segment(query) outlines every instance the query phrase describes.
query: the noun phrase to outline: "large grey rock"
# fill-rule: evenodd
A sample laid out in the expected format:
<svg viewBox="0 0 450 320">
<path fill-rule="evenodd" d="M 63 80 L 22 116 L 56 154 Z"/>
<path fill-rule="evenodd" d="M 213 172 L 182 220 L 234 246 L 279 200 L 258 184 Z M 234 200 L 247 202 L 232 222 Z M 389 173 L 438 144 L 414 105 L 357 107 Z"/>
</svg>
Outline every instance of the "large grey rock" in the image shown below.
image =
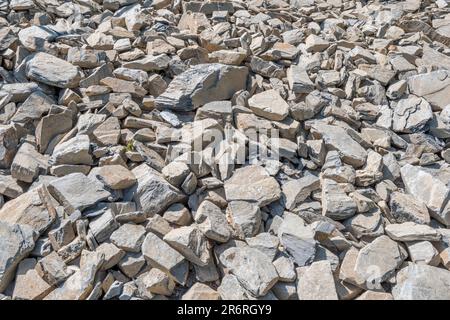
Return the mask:
<svg viewBox="0 0 450 320">
<path fill-rule="evenodd" d="M 167 242 L 171 246 L 182 254 L 187 259 L 193 263 L 200 266 L 207 266 L 210 262 L 211 258 L 210 251 L 210 247 L 208 241 L 202 233 L 197 227 L 193 226 L 184 226 L 172 230 L 164 236 L 163 240 Z"/>
<path fill-rule="evenodd" d="M 133 199 L 141 210 L 147 215 L 150 216 L 154 214 L 159 214 L 163 212 L 171 205 L 178 202 L 182 202 L 185 198 L 184 194 L 169 183 L 156 171 L 145 164 L 142 164 L 132 170 L 132 173 L 136 176 L 137 182 L 134 186 L 126 190 L 125 199 L 129 200 Z"/>
<path fill-rule="evenodd" d="M 166 243 L 153 233 L 149 232 L 146 236 L 142 245 L 142 252 L 148 263 L 154 267 L 158 268 L 169 274 L 177 283 L 185 285 L 189 269 L 189 265 L 185 258 L 181 254 Z"/>
<path fill-rule="evenodd" d="M 407 222 L 399 224 L 390 224 L 385 227 L 386 234 L 392 239 L 398 241 L 438 241 L 441 239 L 441 235 L 438 230 L 426 225 L 421 224 L 417 224 L 413 222 Z"/>
<path fill-rule="evenodd" d="M 273 90 L 269 90 L 257 94 L 251 97 L 248 101 L 249 108 L 257 115 L 270 120 L 280 121 L 284 119 L 288 115 L 289 111 L 289 106 L 282 98 L 277 91 Z"/>
<path fill-rule="evenodd" d="M 38 49 L 41 49 L 46 41 L 49 42 L 53 41 L 58 35 L 56 31 L 49 27 L 32 25 L 32 26 L 23 29 L 19 31 L 18 36 L 20 42 L 27 50 L 34 51 Z"/>
<path fill-rule="evenodd" d="M 162 109 L 166 108 L 181 111 L 188 111 L 193 110 L 209 102 L 230 99 L 235 92 L 240 90 L 245 89 L 248 70 L 246 67 L 237 67 L 214 63 L 216 64 L 202 64 L 194 66 L 183 73 L 175 77 L 169 85 L 165 92 L 156 98 L 155 103 L 156 107 Z"/>
<path fill-rule="evenodd" d="M 12 125 L 0 125 L 0 168 L 9 169 L 10 166 L 17 151 L 18 137 L 16 131 Z"/>
<path fill-rule="evenodd" d="M 416 132 L 422 129 L 426 125 L 428 121 L 432 119 L 432 110 L 430 104 L 424 99 L 411 95 L 406 98 L 400 100 L 397 105 L 394 109 L 393 120 L 393 125 L 392 127 L 395 132 L 410 133 Z"/>
<path fill-rule="evenodd" d="M 226 274 L 222 279 L 221 283 L 217 290 L 221 296 L 222 300 L 255 300 L 255 299 L 240 283 L 238 279 L 235 275 L 231 274 Z"/>
<path fill-rule="evenodd" d="M 83 300 L 87 298 L 94 288 L 95 277 L 97 273 L 104 261 L 104 256 L 102 253 L 86 251 L 86 250 L 82 252 L 80 263 L 80 269 L 72 275 L 61 285 L 44 298 L 47 300 Z"/>
<path fill-rule="evenodd" d="M 407 164 L 401 168 L 401 175 L 406 191 L 418 200 L 425 204 L 429 210 L 432 217 L 445 224 L 450 226 L 450 207 L 449 205 L 450 189 L 439 179 L 421 167 Z"/>
<path fill-rule="evenodd" d="M 128 223 L 121 226 L 111 234 L 110 238 L 111 242 L 119 248 L 124 250 L 128 252 L 140 252 L 141 248 L 145 235 L 145 230 L 144 226 Z"/>
<path fill-rule="evenodd" d="M 417 199 L 412 195 L 402 193 L 398 192 L 393 192 L 390 197 L 390 207 L 391 213 L 397 223 L 401 223 L 411 221 L 416 223 L 427 224 L 430 222 L 430 218 L 428 210 L 425 204 Z"/>
<path fill-rule="evenodd" d="M 365 280 L 366 286 L 380 289 L 380 284 L 390 278 L 400 266 L 407 256 L 406 250 L 388 237 L 383 235 L 383 236 L 377 238 L 360 250 L 355 263 L 355 272 Z"/>
<path fill-rule="evenodd" d="M 287 76 L 290 89 L 296 94 L 300 94 L 309 93 L 313 91 L 315 87 L 313 82 L 310 79 L 305 67 L 298 65 L 292 65 L 287 72 Z"/>
<path fill-rule="evenodd" d="M 336 220 L 343 220 L 352 217 L 356 213 L 357 207 L 356 203 L 352 198 L 348 196 L 339 184 L 334 181 L 330 179 L 322 179 L 322 215 L 330 218 Z"/>
<path fill-rule="evenodd" d="M 51 160 L 52 160 L 54 164 L 84 164 L 88 165 L 92 164 L 92 158 L 90 154 L 90 140 L 88 135 L 78 135 L 73 138 L 56 146 L 53 152 Z"/>
<path fill-rule="evenodd" d="M 312 127 L 311 131 L 315 138 L 321 138 L 323 139 L 328 150 L 337 150 L 340 156 L 344 162 L 355 167 L 360 167 L 364 165 L 367 157 L 367 151 L 342 128 L 337 126 L 319 123 L 315 123 Z"/>
<path fill-rule="evenodd" d="M 450 70 L 438 70 L 432 72 L 409 77 L 408 80 L 408 86 L 410 93 L 423 98 L 427 101 L 432 105 L 442 110 L 446 105 L 450 104 L 450 97 L 448 93 L 450 90 Z"/>
<path fill-rule="evenodd" d="M 306 226 L 304 220 L 295 214 L 290 213 L 286 213 L 283 218 L 283 221 L 278 230 L 278 235 L 281 244 L 293 258 L 298 266 L 303 266 L 307 265 L 313 261 L 316 253 L 317 243 L 314 237 L 314 231 L 308 226 Z"/>
<path fill-rule="evenodd" d="M 235 275 L 243 287 L 256 297 L 264 296 L 278 280 L 278 275 L 274 266 L 269 258 L 259 250 L 247 247 L 237 248 L 239 247 L 233 247 L 224 251 L 219 257 L 220 261 L 225 267 L 229 269 L 231 273 Z"/>
<path fill-rule="evenodd" d="M 49 54 L 42 52 L 40 52 L 33 55 L 26 65 L 26 73 L 29 78 L 38 82 L 44 83 L 48 85 L 63 88 L 73 88 L 78 85 L 82 77 L 80 70 L 77 67 L 66 61 Z"/>
<path fill-rule="evenodd" d="M 297 291 L 299 300 L 338 300 L 335 283 L 329 261 L 320 261 L 312 263 L 310 266 L 300 268 L 300 273 L 298 279 Z"/>
<path fill-rule="evenodd" d="M 55 220 L 57 214 L 55 208 L 57 204 L 53 198 L 50 195 L 45 185 L 41 185 L 33 189 L 4 204 L 4 205 L 0 210 L 0 221 L 12 224 L 16 224 L 26 225 L 32 228 L 39 235 L 45 232 Z"/>
<path fill-rule="evenodd" d="M 426 265 L 411 264 L 399 271 L 396 278 L 397 282 L 392 290 L 392 294 L 395 300 L 450 300 L 450 271 L 444 269 Z"/>
<path fill-rule="evenodd" d="M 230 222 L 236 232 L 240 238 L 250 237 L 254 236 L 259 232 L 262 220 L 262 215 L 260 209 L 256 204 L 246 201 L 231 201 L 228 205 L 227 212 Z"/>
<path fill-rule="evenodd" d="M 35 244 L 34 240 L 35 236 L 32 228 L 26 225 L 12 224 L 0 220 L 0 243 L 3 243 L 0 247 L 0 292 L 3 292 L 14 277 L 16 268 L 20 261 L 28 255 L 33 249 Z"/>
<path fill-rule="evenodd" d="M 238 200 L 256 202 L 261 207 L 266 205 L 279 199 L 281 195 L 280 187 L 277 181 L 267 173 L 267 172 L 263 167 L 256 165 L 249 165 L 235 170 L 231 178 L 226 181 L 224 185 L 226 198 L 229 201 L 234 201 Z"/>
<path fill-rule="evenodd" d="M 208 200 L 204 200 L 199 206 L 195 214 L 194 218 L 199 228 L 206 237 L 215 241 L 220 242 L 227 242 L 231 235 L 231 231 L 229 226 L 224 212 L 217 205 L 212 202 Z"/>
<path fill-rule="evenodd" d="M 46 172 L 48 165 L 48 158 L 40 154 L 35 148 L 32 144 L 25 142 L 21 146 L 15 156 L 13 161 L 11 165 L 11 173 L 12 177 L 20 181 L 31 183 L 39 175 L 40 171 Z"/>
<path fill-rule="evenodd" d="M 87 177 L 81 173 L 72 173 L 52 181 L 48 184 L 48 188 L 53 197 L 61 203 L 67 211 L 69 215 L 76 210 L 82 211 L 105 199 L 112 195 L 109 191 L 105 190 L 101 183 L 93 179 Z"/>
<path fill-rule="evenodd" d="M 282 185 L 282 190 L 286 208 L 288 210 L 292 210 L 298 205 L 302 203 L 305 199 L 309 197 L 312 192 L 320 188 L 320 182 L 319 178 L 313 175 L 306 175 L 299 179 L 291 180 Z"/>
</svg>

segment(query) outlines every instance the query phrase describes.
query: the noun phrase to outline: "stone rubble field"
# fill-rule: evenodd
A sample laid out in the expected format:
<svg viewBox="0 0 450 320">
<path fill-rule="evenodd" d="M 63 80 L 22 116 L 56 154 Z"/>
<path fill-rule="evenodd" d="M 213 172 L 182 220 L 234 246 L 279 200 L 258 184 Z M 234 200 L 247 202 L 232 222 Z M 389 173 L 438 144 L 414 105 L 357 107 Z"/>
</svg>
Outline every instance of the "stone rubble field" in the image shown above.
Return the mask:
<svg viewBox="0 0 450 320">
<path fill-rule="evenodd" d="M 355 0 L 217 0 L 200 1 L 166 0 L 2 0 L 0 10 L 0 299 L 151 300 L 155 299 L 292 300 L 327 299 L 352 300 L 450 299 L 450 0 L 365 1 Z M 213 146 L 207 136 L 220 137 Z"/>
</svg>

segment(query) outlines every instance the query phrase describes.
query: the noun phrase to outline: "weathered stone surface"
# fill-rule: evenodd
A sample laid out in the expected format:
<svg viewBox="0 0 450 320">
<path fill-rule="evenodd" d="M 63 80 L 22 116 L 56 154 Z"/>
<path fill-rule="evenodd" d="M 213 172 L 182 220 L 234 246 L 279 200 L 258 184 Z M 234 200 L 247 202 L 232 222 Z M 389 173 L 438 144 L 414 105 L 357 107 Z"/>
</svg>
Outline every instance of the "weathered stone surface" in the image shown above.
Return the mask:
<svg viewBox="0 0 450 320">
<path fill-rule="evenodd" d="M 411 222 L 406 222 L 399 224 L 390 224 L 385 227 L 386 234 L 392 239 L 398 241 L 440 241 L 441 235 L 437 230 L 430 227 L 426 225 L 418 224 Z"/>
<path fill-rule="evenodd" d="M 145 274 L 143 282 L 147 290 L 151 293 L 155 294 L 159 294 L 169 296 L 171 295 L 173 291 L 175 286 L 175 282 L 165 273 L 159 269 L 153 267 L 149 272 Z"/>
<path fill-rule="evenodd" d="M 4 245 L 0 246 L 0 292 L 3 292 L 14 277 L 16 268 L 20 261 L 24 258 L 33 250 L 35 242 L 34 241 L 34 232 L 32 228 L 26 225 L 14 224 L 2 221 L 0 221 L 0 240 Z"/>
<path fill-rule="evenodd" d="M 16 299 L 33 300 L 39 300 L 43 298 L 50 292 L 53 290 L 52 286 L 50 285 L 40 277 L 35 269 L 36 260 L 31 258 L 32 259 L 25 259 L 19 263 L 18 267 L 12 296 Z"/>
<path fill-rule="evenodd" d="M 102 184 L 96 180 L 90 179 L 81 173 L 72 173 L 52 181 L 48 185 L 49 191 L 54 198 L 63 205 L 66 210 L 70 214 L 76 210 L 82 211 L 99 202 L 106 199 L 111 195 L 109 191 L 105 190 Z"/>
<path fill-rule="evenodd" d="M 9 168 L 12 162 L 17 150 L 18 137 L 16 131 L 13 126 L 9 125 L 0 125 L 0 150 L 1 154 L 0 159 L 0 168 Z"/>
<path fill-rule="evenodd" d="M 126 198 L 133 198 L 137 205 L 145 214 L 150 215 L 161 213 L 172 204 L 184 200 L 185 196 L 177 189 L 168 183 L 160 174 L 153 170 L 147 164 L 143 164 L 132 170 L 138 182 L 126 191 L 127 195 Z"/>
<path fill-rule="evenodd" d="M 186 226 L 172 230 L 164 236 L 163 240 L 171 246 L 182 254 L 188 260 L 197 265 L 201 266 L 205 266 L 209 264 L 211 258 L 209 244 L 207 240 L 200 230 L 194 226 Z"/>
<path fill-rule="evenodd" d="M 230 99 L 235 92 L 239 90 L 244 89 L 248 71 L 245 67 L 236 67 L 219 64 L 210 64 L 206 65 L 198 65 L 193 67 L 176 77 L 169 85 L 165 92 L 154 101 L 157 108 L 167 108 L 182 111 L 188 111 L 193 110 L 204 104 L 213 101 Z"/>
<path fill-rule="evenodd" d="M 95 275 L 102 264 L 104 260 L 104 256 L 96 252 L 83 251 L 80 263 L 80 269 L 72 275 L 60 286 L 45 297 L 45 300 L 84 300 L 91 292 L 94 286 Z"/>
<path fill-rule="evenodd" d="M 117 247 L 126 251 L 133 252 L 140 252 L 145 235 L 145 229 L 143 226 L 131 224 L 124 224 L 113 232 L 110 237 L 111 242 L 117 246 Z"/>
<path fill-rule="evenodd" d="M 319 261 L 313 263 L 307 267 L 301 267 L 299 273 L 297 289 L 299 300 L 336 300 L 338 299 L 333 276 L 330 264 L 328 261 Z"/>
<path fill-rule="evenodd" d="M 205 236 L 215 241 L 222 242 L 227 242 L 231 235 L 231 231 L 226 219 L 225 213 L 215 204 L 208 200 L 206 200 L 201 203 L 196 212 L 194 218 L 197 224 L 199 229 L 205 234 Z"/>
<path fill-rule="evenodd" d="M 395 132 L 410 133 L 416 132 L 423 128 L 432 117 L 432 110 L 430 105 L 425 99 L 416 97 L 411 95 L 404 99 L 400 100 L 394 110 L 393 117 L 393 129 Z"/>
<path fill-rule="evenodd" d="M 315 135 L 318 138 L 322 138 L 328 150 L 337 150 L 340 156 L 344 162 L 349 164 L 355 167 L 359 167 L 364 165 L 367 157 L 367 153 L 363 147 L 349 135 L 347 133 L 343 128 L 336 126 L 321 124 L 315 124 L 312 128 L 314 137 Z"/>
<path fill-rule="evenodd" d="M 278 275 L 275 268 L 269 258 L 258 250 L 247 247 L 237 248 L 235 246 L 224 251 L 220 256 L 220 262 L 234 274 L 245 289 L 246 289 L 256 296 L 264 296 L 278 280 Z"/>
<path fill-rule="evenodd" d="M 244 288 L 243 288 L 238 279 L 235 275 L 230 274 L 226 274 L 222 279 L 221 285 L 217 289 L 220 295 L 222 300 L 254 300 L 255 298 Z"/>
<path fill-rule="evenodd" d="M 234 201 L 238 200 L 256 202 L 261 207 L 279 199 L 281 195 L 281 190 L 276 180 L 267 173 L 263 167 L 255 165 L 251 165 L 236 170 L 230 179 L 227 180 L 224 185 L 226 197 L 228 201 Z"/>
<path fill-rule="evenodd" d="M 241 238 L 250 237 L 254 236 L 259 232 L 262 218 L 260 208 L 255 204 L 250 202 L 242 201 L 233 201 L 228 204 L 227 212 L 230 222 L 234 229 Z"/>
<path fill-rule="evenodd" d="M 188 263 L 182 255 L 153 233 L 149 232 L 146 236 L 142 245 L 142 252 L 149 264 L 156 268 L 158 268 L 169 274 L 176 282 L 183 285 L 185 284 L 189 269 Z"/>
<path fill-rule="evenodd" d="M 95 168 L 91 170 L 89 176 L 92 176 L 98 179 L 102 182 L 108 187 L 115 190 L 119 190 L 128 188 L 132 186 L 136 183 L 136 178 L 132 172 L 126 168 L 120 165 L 107 165 L 101 167 Z"/>
<path fill-rule="evenodd" d="M 360 250 L 355 265 L 355 271 L 365 280 L 367 285 L 371 285 L 375 288 L 392 276 L 397 268 L 399 268 L 404 259 L 407 257 L 407 252 L 394 241 L 383 235 L 383 236 L 377 238 L 372 242 Z"/>
<path fill-rule="evenodd" d="M 356 213 L 357 206 L 353 199 L 346 195 L 341 186 L 334 181 L 329 179 L 323 179 L 322 182 L 322 215 L 330 218 L 336 220 L 342 220 L 348 218 L 352 216 Z"/>
<path fill-rule="evenodd" d="M 88 165 L 92 164 L 92 158 L 90 154 L 90 141 L 88 135 L 79 135 L 71 139 L 56 146 L 53 152 L 51 160 L 52 160 L 54 164 L 84 164 Z"/>
<path fill-rule="evenodd" d="M 289 107 L 288 105 L 275 90 L 269 90 L 257 94 L 251 97 L 248 101 L 249 108 L 257 115 L 270 120 L 281 121 L 288 115 Z"/>
<path fill-rule="evenodd" d="M 397 283 L 392 290 L 392 294 L 395 300 L 446 300 L 450 299 L 448 288 L 450 284 L 450 271 L 432 266 L 412 264 L 399 271 L 397 278 Z"/>
<path fill-rule="evenodd" d="M 199 282 L 197 282 L 182 296 L 181 300 L 221 300 L 219 293 L 215 290 L 208 286 Z"/>
<path fill-rule="evenodd" d="M 56 204 L 50 195 L 49 192 L 45 186 L 41 185 L 4 204 L 0 211 L 0 221 L 12 224 L 17 224 L 26 225 L 32 228 L 36 233 L 41 234 L 46 231 L 51 224 L 56 220 L 56 213 L 55 208 Z"/>
<path fill-rule="evenodd" d="M 302 94 L 312 92 L 314 89 L 314 83 L 310 79 L 305 68 L 300 65 L 292 65 L 287 72 L 288 82 L 291 89 L 294 93 L 298 94 Z"/>
<path fill-rule="evenodd" d="M 450 88 L 450 71 L 446 70 L 439 70 L 433 72 L 412 76 L 408 78 L 408 86 L 410 93 L 423 98 L 429 103 L 434 106 L 442 110 L 446 105 L 450 104 L 450 99 L 447 93 Z"/>
<path fill-rule="evenodd" d="M 286 208 L 288 210 L 293 210 L 297 205 L 301 204 L 304 200 L 310 196 L 311 192 L 318 190 L 320 187 L 320 182 L 319 178 L 313 175 L 305 175 L 304 177 L 295 180 L 291 180 L 286 183 L 282 185 L 282 190 Z"/>
<path fill-rule="evenodd" d="M 283 221 L 278 230 L 278 234 L 281 244 L 286 248 L 287 252 L 291 255 L 298 266 L 302 266 L 307 265 L 313 261 L 316 253 L 317 242 L 314 238 L 314 232 L 310 227 L 306 226 L 304 221 L 296 215 L 290 213 L 285 215 Z"/>
<path fill-rule="evenodd" d="M 44 83 L 48 85 L 63 88 L 71 88 L 76 87 L 81 79 L 80 69 L 66 61 L 46 53 L 40 52 L 33 55 L 26 65 L 26 73 L 29 78 L 38 82 Z"/>
<path fill-rule="evenodd" d="M 450 223 L 450 208 L 447 206 L 450 192 L 449 188 L 441 181 L 428 172 L 417 166 L 413 166 L 408 163 L 401 168 L 401 176 L 407 193 L 412 195 L 419 201 L 425 204 L 430 211 L 431 216 L 444 224 L 449 225 Z"/>
<path fill-rule="evenodd" d="M 397 223 L 402 223 L 410 221 L 417 223 L 424 224 L 428 224 L 430 220 L 429 214 L 426 205 L 422 202 L 416 199 L 414 196 L 398 192 L 393 192 L 390 197 L 390 202 L 391 214 L 395 219 Z"/>
</svg>

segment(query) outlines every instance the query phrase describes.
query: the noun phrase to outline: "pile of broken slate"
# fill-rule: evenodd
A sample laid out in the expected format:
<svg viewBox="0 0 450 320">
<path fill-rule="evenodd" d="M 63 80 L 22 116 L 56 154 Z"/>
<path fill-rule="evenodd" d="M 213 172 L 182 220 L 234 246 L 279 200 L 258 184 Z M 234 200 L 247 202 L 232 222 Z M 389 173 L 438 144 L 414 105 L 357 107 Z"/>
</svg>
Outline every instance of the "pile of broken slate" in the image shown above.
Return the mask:
<svg viewBox="0 0 450 320">
<path fill-rule="evenodd" d="M 182 299 L 277 299 L 282 300 L 349 299 L 450 299 L 450 0 L 365 1 L 361 0 L 71 0 L 2 0 L 0 10 L 0 299 L 117 299 L 121 300 Z M 224 132 L 223 140 L 212 146 L 204 135 L 215 136 Z M 251 147 L 268 152 L 268 158 L 249 151 Z M 245 135 L 250 130 L 260 133 L 257 137 Z M 243 153 L 244 161 L 230 161 Z"/>
</svg>

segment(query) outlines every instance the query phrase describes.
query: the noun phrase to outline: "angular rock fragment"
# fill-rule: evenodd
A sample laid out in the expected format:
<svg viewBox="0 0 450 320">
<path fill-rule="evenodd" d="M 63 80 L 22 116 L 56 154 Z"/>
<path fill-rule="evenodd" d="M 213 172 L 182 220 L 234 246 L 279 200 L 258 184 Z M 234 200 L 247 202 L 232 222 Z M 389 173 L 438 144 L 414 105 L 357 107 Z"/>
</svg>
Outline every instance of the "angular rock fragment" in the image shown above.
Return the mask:
<svg viewBox="0 0 450 320">
<path fill-rule="evenodd" d="M 258 250 L 246 247 L 241 248 L 233 247 L 224 251 L 220 256 L 220 260 L 223 265 L 229 269 L 231 273 L 235 275 L 244 288 L 257 297 L 265 295 L 278 280 L 278 275 L 275 268 L 269 258 Z"/>
<path fill-rule="evenodd" d="M 280 198 L 281 192 L 280 188 L 276 180 L 267 173 L 263 167 L 255 165 L 251 165 L 236 170 L 230 179 L 227 180 L 224 185 L 226 197 L 228 201 L 239 200 L 255 202 L 261 207 L 266 205 Z"/>
<path fill-rule="evenodd" d="M 38 82 L 44 83 L 48 85 L 63 88 L 73 88 L 78 85 L 82 77 L 79 69 L 75 66 L 66 61 L 46 53 L 40 52 L 34 55 L 26 64 L 26 73 L 29 78 Z"/>
<path fill-rule="evenodd" d="M 166 108 L 181 111 L 188 111 L 193 110 L 204 104 L 213 101 L 230 99 L 235 92 L 239 90 L 244 89 L 248 72 L 247 68 L 241 67 L 235 67 L 219 64 L 210 64 L 206 65 L 198 65 L 193 67 L 176 77 L 169 85 L 165 92 L 156 98 L 155 102 L 156 108 Z"/>
<path fill-rule="evenodd" d="M 149 264 L 166 272 L 172 277 L 174 281 L 183 285 L 185 284 L 188 273 L 189 264 L 182 255 L 154 234 L 149 232 L 144 239 L 142 246 L 142 252 Z"/>
<path fill-rule="evenodd" d="M 90 179 L 81 173 L 73 173 L 57 179 L 48 184 L 49 191 L 56 200 L 62 204 L 69 214 L 77 210 L 81 211 L 101 201 L 106 199 L 111 195 L 109 191 L 106 190 L 100 182 Z"/>
<path fill-rule="evenodd" d="M 16 268 L 20 261 L 28 255 L 33 249 L 35 244 L 34 240 L 35 236 L 33 229 L 27 225 L 13 224 L 4 221 L 0 221 L 0 237 L 1 243 L 9 245 L 2 245 L 0 248 L 0 292 L 3 292 L 14 277 Z"/>
</svg>

